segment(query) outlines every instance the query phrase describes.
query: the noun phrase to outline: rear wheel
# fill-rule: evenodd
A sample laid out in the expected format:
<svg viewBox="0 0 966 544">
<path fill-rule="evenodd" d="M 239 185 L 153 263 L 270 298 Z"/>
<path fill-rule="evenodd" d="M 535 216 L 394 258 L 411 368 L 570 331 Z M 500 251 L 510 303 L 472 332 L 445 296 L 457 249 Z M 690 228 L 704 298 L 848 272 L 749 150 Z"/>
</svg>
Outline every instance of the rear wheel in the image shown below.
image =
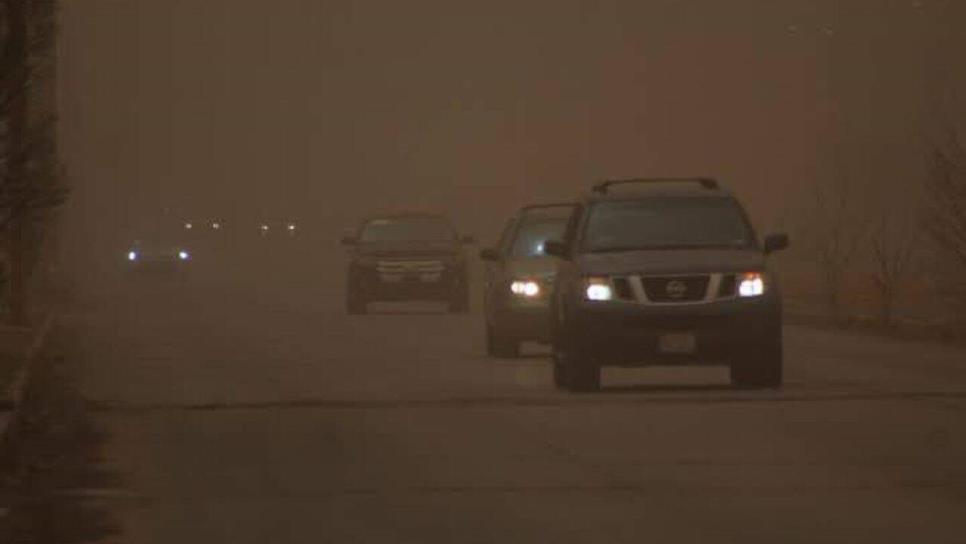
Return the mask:
<svg viewBox="0 0 966 544">
<path fill-rule="evenodd" d="M 486 330 L 487 352 L 489 356 L 500 358 L 515 358 L 520 356 L 520 342 L 516 339 L 504 334 L 499 333 L 494 327 L 487 325 Z"/>
<path fill-rule="evenodd" d="M 739 356 L 739 360 L 733 361 L 730 370 L 731 380 L 734 385 L 741 388 L 778 388 L 782 386 L 783 380 L 783 354 L 782 343 L 780 337 L 778 339 L 758 344 L 746 350 Z"/>
</svg>

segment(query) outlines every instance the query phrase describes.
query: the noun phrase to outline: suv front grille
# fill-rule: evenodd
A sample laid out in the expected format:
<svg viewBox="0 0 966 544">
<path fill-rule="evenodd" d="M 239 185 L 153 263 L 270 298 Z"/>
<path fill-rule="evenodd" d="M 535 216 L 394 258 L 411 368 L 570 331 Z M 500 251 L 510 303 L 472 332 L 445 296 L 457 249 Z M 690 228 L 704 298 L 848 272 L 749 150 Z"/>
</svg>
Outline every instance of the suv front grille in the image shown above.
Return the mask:
<svg viewBox="0 0 966 544">
<path fill-rule="evenodd" d="M 710 274 L 673 275 L 631 275 L 611 277 L 611 283 L 614 290 L 615 300 L 647 305 L 703 304 L 736 298 L 736 274 L 712 273 Z"/>
<path fill-rule="evenodd" d="M 695 302 L 705 300 L 710 279 L 710 275 L 694 276 L 642 277 L 641 281 L 646 296 L 649 301 L 660 303 Z"/>
</svg>

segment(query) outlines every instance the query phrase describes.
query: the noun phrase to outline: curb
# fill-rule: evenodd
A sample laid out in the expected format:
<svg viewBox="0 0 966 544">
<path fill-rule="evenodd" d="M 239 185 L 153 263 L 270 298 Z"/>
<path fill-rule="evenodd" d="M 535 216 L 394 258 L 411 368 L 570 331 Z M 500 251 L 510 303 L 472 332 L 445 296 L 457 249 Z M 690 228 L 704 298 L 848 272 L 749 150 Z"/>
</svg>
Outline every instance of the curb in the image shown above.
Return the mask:
<svg viewBox="0 0 966 544">
<path fill-rule="evenodd" d="M 6 390 L 0 393 L 0 446 L 13 424 L 18 418 L 19 411 L 34 364 L 45 343 L 54 320 L 53 314 L 48 314 L 37 329 L 30 343 L 25 350 L 21 358 L 22 362 Z"/>
</svg>

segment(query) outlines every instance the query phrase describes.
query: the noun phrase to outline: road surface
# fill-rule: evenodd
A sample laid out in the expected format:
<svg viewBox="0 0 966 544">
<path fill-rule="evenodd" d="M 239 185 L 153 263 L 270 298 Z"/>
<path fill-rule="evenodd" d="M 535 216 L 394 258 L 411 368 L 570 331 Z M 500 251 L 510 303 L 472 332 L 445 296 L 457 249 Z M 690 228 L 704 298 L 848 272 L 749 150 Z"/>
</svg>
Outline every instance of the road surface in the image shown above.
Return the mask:
<svg viewBox="0 0 966 544">
<path fill-rule="evenodd" d="M 605 371 L 602 393 L 575 396 L 553 390 L 545 354 L 536 349 L 519 361 L 484 358 L 480 313 L 452 317 L 429 305 L 383 305 L 377 315 L 347 317 L 342 310 L 342 278 L 321 268 L 290 266 L 219 277 L 200 274 L 187 284 L 145 283 L 106 289 L 62 321 L 78 333 L 73 352 L 98 425 L 109 433 L 103 464 L 125 482 L 118 488 L 77 490 L 78 496 L 109 510 L 124 533 L 109 541 L 130 543 L 515 542 L 677 543 L 964 542 L 966 534 L 966 350 L 795 327 L 786 328 L 787 386 L 781 391 L 732 391 L 724 369 L 664 369 Z"/>
</svg>

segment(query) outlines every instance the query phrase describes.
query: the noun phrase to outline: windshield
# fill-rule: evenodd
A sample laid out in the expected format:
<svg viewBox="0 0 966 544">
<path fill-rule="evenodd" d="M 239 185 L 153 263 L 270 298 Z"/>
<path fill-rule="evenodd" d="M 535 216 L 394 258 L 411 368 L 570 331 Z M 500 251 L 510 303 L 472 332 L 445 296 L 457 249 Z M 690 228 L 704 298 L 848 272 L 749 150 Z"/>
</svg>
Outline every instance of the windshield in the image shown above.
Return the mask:
<svg viewBox="0 0 966 544">
<path fill-rule="evenodd" d="M 729 198 L 712 197 L 706 198 L 655 197 L 646 199 L 597 203 L 592 209 L 585 230 L 583 250 L 590 252 L 620 251 L 644 249 L 730 248 L 744 248 L 753 246 L 754 240 L 751 230 L 741 210 L 735 201 Z"/>
<path fill-rule="evenodd" d="M 446 220 L 436 217 L 404 217 L 400 218 L 384 218 L 372 220 L 365 225 L 360 236 L 360 242 L 426 241 L 452 241 L 455 237 L 455 232 Z"/>
<path fill-rule="evenodd" d="M 524 222 L 519 227 L 509 253 L 511 257 L 530 258 L 544 256 L 544 243 L 548 240 L 558 240 L 562 238 L 566 225 L 566 218 L 543 218 Z"/>
</svg>

